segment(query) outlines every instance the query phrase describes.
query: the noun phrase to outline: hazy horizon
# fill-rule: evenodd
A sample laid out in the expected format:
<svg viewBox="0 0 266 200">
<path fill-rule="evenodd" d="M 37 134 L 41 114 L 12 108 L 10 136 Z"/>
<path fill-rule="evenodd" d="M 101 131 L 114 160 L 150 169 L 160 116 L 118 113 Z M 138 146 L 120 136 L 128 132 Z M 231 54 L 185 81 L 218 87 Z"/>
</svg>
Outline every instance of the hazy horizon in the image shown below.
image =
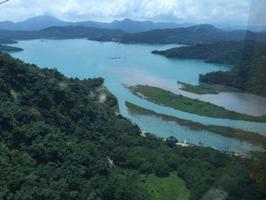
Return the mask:
<svg viewBox="0 0 266 200">
<path fill-rule="evenodd" d="M 245 0 L 236 2 L 232 2 L 229 0 L 221 0 L 213 1 L 203 0 L 199 1 L 193 0 L 182 1 L 178 0 L 133 0 L 129 1 L 123 0 L 118 0 L 110 1 L 104 0 L 100 1 L 92 0 L 67 0 L 63 2 L 58 0 L 51 1 L 48 3 L 44 0 L 40 0 L 36 1 L 30 0 L 26 2 L 21 0 L 10 0 L 10 1 L 0 6 L 0 21 L 12 21 L 17 22 L 26 20 L 26 19 L 38 16 L 45 15 L 53 16 L 62 20 L 75 22 L 80 21 L 89 21 L 110 22 L 116 20 L 122 20 L 128 18 L 134 20 L 142 21 L 167 22 L 197 24 L 221 24 L 231 26 L 239 26 L 256 25 L 261 26 L 265 25 L 266 18 L 265 9 L 266 1 L 254 0 Z"/>
</svg>

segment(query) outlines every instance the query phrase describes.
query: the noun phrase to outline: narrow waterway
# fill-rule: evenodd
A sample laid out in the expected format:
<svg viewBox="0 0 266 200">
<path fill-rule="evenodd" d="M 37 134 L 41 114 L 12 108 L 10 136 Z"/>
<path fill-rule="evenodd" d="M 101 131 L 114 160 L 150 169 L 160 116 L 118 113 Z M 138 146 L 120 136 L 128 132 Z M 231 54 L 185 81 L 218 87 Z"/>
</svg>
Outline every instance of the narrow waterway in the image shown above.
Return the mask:
<svg viewBox="0 0 266 200">
<path fill-rule="evenodd" d="M 12 54 L 12 55 L 25 61 L 36 64 L 41 67 L 56 68 L 65 75 L 69 77 L 87 78 L 102 77 L 106 79 L 105 84 L 110 91 L 118 98 L 120 107 L 120 112 L 137 124 L 144 130 L 155 134 L 161 137 L 175 136 L 180 140 L 186 140 L 194 144 L 201 144 L 219 149 L 225 151 L 246 152 L 252 150 L 259 150 L 261 147 L 229 138 L 226 138 L 210 132 L 192 130 L 186 127 L 180 126 L 173 122 L 166 122 L 157 117 L 131 115 L 127 110 L 124 103 L 128 101 L 157 112 L 205 124 L 228 126 L 257 132 L 266 136 L 266 123 L 260 123 L 213 118 L 205 117 L 179 111 L 152 103 L 139 98 L 133 95 L 123 87 L 123 84 L 147 84 L 165 88 L 180 94 L 176 84 L 177 81 L 186 82 L 192 84 L 197 84 L 199 75 L 218 70 L 229 70 L 230 66 L 216 65 L 197 60 L 170 59 L 149 53 L 153 50 L 170 48 L 177 45 L 127 45 L 109 42 L 105 43 L 90 41 L 83 39 L 76 39 L 74 40 L 47 40 L 47 42 L 41 42 L 41 40 L 21 41 L 15 45 L 24 49 L 24 51 Z M 252 95 L 237 93 L 222 93 L 218 95 L 202 95 L 198 96 L 187 93 L 185 95 L 211 102 L 235 111 L 256 115 L 266 114 L 266 99 Z"/>
</svg>

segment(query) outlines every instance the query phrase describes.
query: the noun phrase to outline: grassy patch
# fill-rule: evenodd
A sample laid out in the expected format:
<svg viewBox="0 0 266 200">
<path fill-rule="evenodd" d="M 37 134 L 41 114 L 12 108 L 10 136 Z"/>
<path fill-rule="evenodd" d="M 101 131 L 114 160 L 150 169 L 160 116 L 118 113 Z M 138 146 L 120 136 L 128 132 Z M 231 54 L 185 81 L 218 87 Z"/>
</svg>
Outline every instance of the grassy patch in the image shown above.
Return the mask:
<svg viewBox="0 0 266 200">
<path fill-rule="evenodd" d="M 147 115 L 153 115 L 162 119 L 166 121 L 173 121 L 179 124 L 179 125 L 188 127 L 194 130 L 206 130 L 210 132 L 216 133 L 225 137 L 235 138 L 236 139 L 253 143 L 266 146 L 266 137 L 256 133 L 228 127 L 211 125 L 205 125 L 200 123 L 182 119 L 175 117 L 157 113 L 153 111 L 146 109 L 126 101 L 126 105 L 130 112 L 133 112 L 134 114 Z"/>
<path fill-rule="evenodd" d="M 170 177 L 165 177 L 161 178 L 154 175 L 148 175 L 146 176 L 144 175 L 140 177 L 140 181 L 144 184 L 144 188 L 146 189 L 150 196 L 150 199 L 155 200 L 188 200 L 189 198 L 189 191 L 186 187 L 184 181 L 177 176 L 173 173 L 168 176 Z"/>
<path fill-rule="evenodd" d="M 184 91 L 196 94 L 219 94 L 217 93 L 227 91 L 227 89 L 226 88 L 222 86 L 210 85 L 205 84 L 195 85 L 190 84 L 178 81 L 178 84 L 181 85 L 180 89 Z"/>
<path fill-rule="evenodd" d="M 178 85 L 179 84 L 181 85 L 180 89 L 184 91 L 196 94 L 201 94 L 199 95 L 208 94 L 217 94 L 221 92 L 235 91 L 239 91 L 237 89 L 228 87 L 229 86 L 219 85 L 213 85 L 207 84 L 193 85 L 186 83 L 178 81 Z"/>
<path fill-rule="evenodd" d="M 128 87 L 131 92 L 135 95 L 139 96 L 140 98 L 144 98 L 154 103 L 172 108 L 178 110 L 203 116 L 218 118 L 222 118 L 238 120 L 265 122 L 266 120 L 266 116 L 261 116 L 257 117 L 239 113 L 232 111 L 226 110 L 225 108 L 206 102 L 195 99 L 190 98 L 180 95 L 175 94 L 171 92 L 157 87 L 141 85 L 134 86 Z"/>
</svg>

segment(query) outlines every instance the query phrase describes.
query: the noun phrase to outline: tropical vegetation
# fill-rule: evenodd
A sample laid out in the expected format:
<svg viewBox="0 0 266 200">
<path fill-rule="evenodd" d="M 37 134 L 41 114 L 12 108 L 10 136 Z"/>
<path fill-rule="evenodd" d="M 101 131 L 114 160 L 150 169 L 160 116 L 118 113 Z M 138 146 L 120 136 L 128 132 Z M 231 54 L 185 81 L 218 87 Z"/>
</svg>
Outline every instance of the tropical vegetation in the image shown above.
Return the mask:
<svg viewBox="0 0 266 200">
<path fill-rule="evenodd" d="M 195 147 L 183 148 L 175 145 L 176 141 L 173 137 L 165 141 L 150 134 L 143 137 L 139 128 L 117 113 L 117 99 L 103 87 L 104 80 L 102 78 L 81 80 L 74 78 L 67 78 L 54 69 L 40 69 L 34 65 L 26 64 L 6 54 L 0 54 L 0 199 L 29 200 L 67 200 L 128 200 L 153 199 L 162 196 L 164 185 L 170 185 L 169 180 L 173 181 L 171 188 L 167 187 L 172 194 L 180 192 L 180 194 L 195 200 L 209 194 L 209 191 L 223 191 L 229 199 L 240 199 L 259 200 L 265 199 L 265 177 L 259 177 L 256 169 L 265 170 L 262 163 L 224 154 L 211 148 Z M 100 101 L 99 96 L 106 95 L 106 101 Z M 162 184 L 159 189 L 158 182 L 161 178 Z M 249 163 L 255 163 L 251 167 Z M 156 189 L 155 193 L 151 192 Z"/>
</svg>

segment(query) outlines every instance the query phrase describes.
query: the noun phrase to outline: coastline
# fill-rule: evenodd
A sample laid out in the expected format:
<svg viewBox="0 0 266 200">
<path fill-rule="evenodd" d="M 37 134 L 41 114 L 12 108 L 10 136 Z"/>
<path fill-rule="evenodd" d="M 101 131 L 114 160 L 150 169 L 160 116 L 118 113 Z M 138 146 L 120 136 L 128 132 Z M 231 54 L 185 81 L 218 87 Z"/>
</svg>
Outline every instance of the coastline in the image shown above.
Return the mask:
<svg viewBox="0 0 266 200">
<path fill-rule="evenodd" d="M 126 102 L 126 106 L 128 110 L 134 114 L 145 115 L 153 115 L 161 118 L 166 121 L 173 121 L 182 126 L 185 126 L 190 128 L 193 130 L 205 130 L 216 133 L 225 137 L 228 137 L 236 139 L 243 141 L 254 143 L 261 145 L 266 146 L 266 137 L 256 133 L 228 127 L 211 125 L 205 125 L 200 123 L 182 119 L 175 117 L 158 113 L 141 107 L 129 102 Z"/>
<path fill-rule="evenodd" d="M 248 121 L 253 122 L 262 122 L 262 123 L 266 122 L 266 115 L 258 116 L 253 116 L 232 111 L 228 110 L 223 107 L 210 103 L 196 99 L 194 99 L 181 95 L 176 94 L 170 91 L 157 87 L 145 85 L 137 85 L 135 86 L 126 86 L 127 89 L 134 95 L 147 100 L 156 104 L 161 105 L 172 108 L 176 110 L 208 117 L 217 118 Z"/>
</svg>

